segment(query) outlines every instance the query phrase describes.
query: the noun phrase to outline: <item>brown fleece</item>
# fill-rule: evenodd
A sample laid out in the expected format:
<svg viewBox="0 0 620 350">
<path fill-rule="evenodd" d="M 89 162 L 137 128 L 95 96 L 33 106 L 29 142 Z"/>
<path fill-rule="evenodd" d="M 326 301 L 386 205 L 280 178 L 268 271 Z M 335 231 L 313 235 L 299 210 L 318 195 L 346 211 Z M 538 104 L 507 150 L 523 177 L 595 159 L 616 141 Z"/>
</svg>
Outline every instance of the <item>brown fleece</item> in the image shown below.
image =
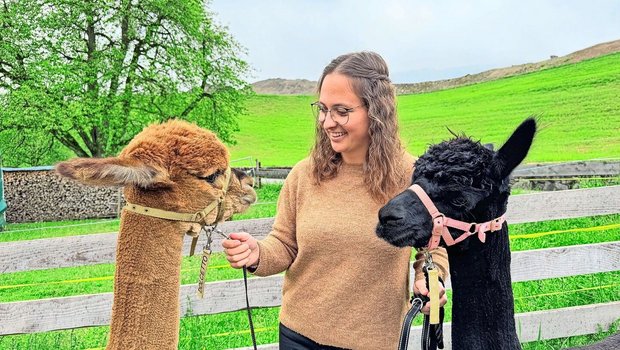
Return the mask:
<svg viewBox="0 0 620 350">
<path fill-rule="evenodd" d="M 270 275 L 285 271 L 280 321 L 289 328 L 321 344 L 350 349 L 397 349 L 400 327 L 404 316 L 409 306 L 409 269 L 411 248 L 397 248 L 378 238 L 375 231 L 378 220 L 378 211 L 384 203 L 378 203 L 373 200 L 364 183 L 364 171 L 362 166 L 343 165 L 335 178 L 324 182 L 319 186 L 314 185 L 311 177 L 310 162 L 306 159 L 297 164 L 288 176 L 280 194 L 275 221 L 271 233 L 260 243 L 260 258 L 255 274 L 262 276 Z M 431 253 L 442 277 L 447 277 L 448 263 L 445 249 L 439 248 Z M 402 163 L 411 176 L 413 159 L 408 155 Z"/>
<path fill-rule="evenodd" d="M 121 216 L 122 223 L 118 238 L 114 284 L 114 299 L 109 341 L 106 349 L 177 349 L 179 325 L 179 289 L 183 238 L 182 223 L 172 222 L 124 211 Z"/>
<path fill-rule="evenodd" d="M 165 210 L 192 213 L 202 210 L 221 194 L 225 176 L 221 174 L 212 185 L 205 178 L 217 172 L 223 174 L 229 163 L 229 155 L 224 145 L 211 132 L 184 121 L 172 120 L 160 125 L 156 124 L 147 127 L 131 141 L 118 157 L 102 158 L 79 158 L 60 163 L 55 167 L 61 175 L 89 185 L 112 186 L 124 186 L 124 197 L 131 203 Z M 197 224 L 175 222 L 123 211 L 118 234 L 113 307 L 108 350 L 151 349 L 177 349 L 180 311 L 179 296 L 181 259 L 184 234 L 192 227 L 195 233 Z M 224 220 L 234 213 L 245 211 L 256 199 L 256 194 L 252 187 L 253 179 L 238 172 L 233 172 L 224 204 Z M 206 219 L 213 222 L 217 213 L 213 211 Z"/>
</svg>

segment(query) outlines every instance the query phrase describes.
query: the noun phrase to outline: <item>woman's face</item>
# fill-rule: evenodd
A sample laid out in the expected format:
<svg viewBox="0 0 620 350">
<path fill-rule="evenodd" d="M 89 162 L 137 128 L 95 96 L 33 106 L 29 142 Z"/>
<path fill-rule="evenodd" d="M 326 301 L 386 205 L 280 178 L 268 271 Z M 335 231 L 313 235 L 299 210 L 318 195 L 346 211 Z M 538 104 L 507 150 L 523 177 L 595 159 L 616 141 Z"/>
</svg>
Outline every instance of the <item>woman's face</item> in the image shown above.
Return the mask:
<svg viewBox="0 0 620 350">
<path fill-rule="evenodd" d="M 344 162 L 350 164 L 363 164 L 366 158 L 370 143 L 369 128 L 369 120 L 367 109 L 363 104 L 363 102 L 354 92 L 349 77 L 336 73 L 332 73 L 325 76 L 320 90 L 319 99 L 320 104 L 329 110 L 322 124 L 323 130 L 330 139 L 331 145 L 335 152 L 341 153 Z M 340 112 L 349 110 L 347 122 Z M 337 122 L 344 123 L 342 125 Z"/>
</svg>

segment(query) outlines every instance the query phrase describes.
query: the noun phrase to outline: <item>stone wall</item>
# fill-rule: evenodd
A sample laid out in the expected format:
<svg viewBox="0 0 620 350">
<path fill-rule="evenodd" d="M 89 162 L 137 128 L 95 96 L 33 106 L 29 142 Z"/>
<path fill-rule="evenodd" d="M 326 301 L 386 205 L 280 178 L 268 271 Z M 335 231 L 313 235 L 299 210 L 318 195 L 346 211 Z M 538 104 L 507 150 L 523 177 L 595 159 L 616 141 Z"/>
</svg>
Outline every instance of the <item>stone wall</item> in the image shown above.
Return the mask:
<svg viewBox="0 0 620 350">
<path fill-rule="evenodd" d="M 7 223 L 69 220 L 76 219 L 116 217 L 121 204 L 122 198 L 121 190 L 117 188 L 84 186 L 59 176 L 49 166 L 29 169 L 4 169 L 4 183 L 5 197 L 8 207 L 6 213 Z"/>
</svg>

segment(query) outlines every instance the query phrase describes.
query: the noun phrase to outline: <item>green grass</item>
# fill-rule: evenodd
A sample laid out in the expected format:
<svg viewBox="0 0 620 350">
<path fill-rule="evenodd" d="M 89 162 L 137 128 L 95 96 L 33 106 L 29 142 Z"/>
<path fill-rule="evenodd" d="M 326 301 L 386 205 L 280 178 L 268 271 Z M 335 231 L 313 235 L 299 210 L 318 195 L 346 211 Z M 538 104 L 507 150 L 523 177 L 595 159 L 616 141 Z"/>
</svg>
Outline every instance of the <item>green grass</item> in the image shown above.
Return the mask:
<svg viewBox="0 0 620 350">
<path fill-rule="evenodd" d="M 445 126 L 455 131 L 462 131 L 486 143 L 502 144 L 518 124 L 527 116 L 538 115 L 541 127 L 526 162 L 551 162 L 605 158 L 620 154 L 620 98 L 620 52 L 574 64 L 562 66 L 528 74 L 447 90 L 423 94 L 398 96 L 398 107 L 402 139 L 408 151 L 414 155 L 421 155 L 428 145 L 451 137 Z M 316 100 L 316 96 L 276 96 L 258 95 L 247 101 L 248 115 L 240 118 L 240 131 L 236 136 L 238 144 L 231 147 L 232 158 L 239 158 L 251 156 L 260 160 L 263 166 L 290 166 L 307 156 L 313 142 L 315 125 L 308 103 Z"/>
<path fill-rule="evenodd" d="M 4 274 L 0 274 L 0 302 L 16 301 L 108 292 L 112 291 L 114 264 L 98 265 Z M 537 281 L 513 283 L 516 313 L 614 301 L 620 300 L 620 272 L 611 272 Z M 245 314 L 241 312 L 190 317 L 182 319 L 180 349 L 215 349 L 246 346 L 250 345 Z M 98 348 L 105 345 L 108 327 L 92 327 L 85 329 L 51 332 L 29 335 L 7 336 L 0 340 L 0 349 L 42 348 L 69 349 Z M 535 238 L 511 239 L 513 250 L 518 250 L 620 240 L 620 228 L 570 233 L 558 233 Z M 511 236 L 569 229 L 582 228 L 620 223 L 620 214 L 589 218 L 511 225 Z M 258 338 L 260 343 L 269 343 L 277 341 L 278 307 L 254 310 Z M 206 281 L 241 279 L 241 271 L 230 268 L 222 254 L 213 254 Z M 200 261 L 197 257 L 184 257 L 182 267 L 182 284 L 192 284 L 196 282 Z M 545 348 L 536 347 L 539 343 L 526 344 L 528 349 L 555 349 L 562 344 L 573 344 L 577 341 L 594 342 L 601 336 L 594 335 L 561 340 L 545 341 Z M 447 321 L 451 317 L 448 307 Z"/>
<path fill-rule="evenodd" d="M 579 336 L 549 340 L 544 340 L 533 342 L 523 343 L 523 350 L 548 350 L 563 349 L 571 347 L 582 346 L 591 344 L 602 340 L 618 332 L 620 323 L 620 320 L 612 324 L 608 331 L 600 330 L 600 332 L 591 335 Z"/>
<path fill-rule="evenodd" d="M 598 177 L 594 177 L 590 178 L 586 177 L 579 179 L 579 188 L 589 188 L 602 187 L 609 186 L 620 185 L 620 176 L 616 176 L 614 177 L 608 177 L 604 178 Z"/>
<path fill-rule="evenodd" d="M 603 242 L 620 241 L 620 214 L 609 215 L 563 220 L 559 220 L 518 224 L 509 224 L 509 230 L 511 249 L 513 251 L 517 251 L 585 244 Z M 523 235 L 537 235 L 537 237 L 528 237 Z"/>
<path fill-rule="evenodd" d="M 115 264 L 98 264 L 82 266 L 0 274 L 0 302 L 7 302 L 90 294 L 112 292 Z M 214 253 L 211 257 L 206 277 L 207 282 L 237 279 L 243 279 L 242 271 L 230 267 L 223 253 Z M 199 256 L 183 257 L 181 269 L 181 284 L 192 284 L 197 283 L 201 261 Z"/>
<path fill-rule="evenodd" d="M 232 218 L 235 220 L 240 220 L 258 218 L 273 217 L 276 213 L 276 204 L 282 185 L 280 184 L 265 184 L 256 189 L 258 197 L 258 202 L 250 207 L 245 213 L 237 214 Z"/>
<path fill-rule="evenodd" d="M 4 231 L 0 232 L 0 242 L 4 242 L 24 240 L 71 236 L 86 234 L 117 232 L 119 227 L 119 219 L 88 219 L 86 220 L 67 220 L 63 221 L 7 224 Z"/>
</svg>

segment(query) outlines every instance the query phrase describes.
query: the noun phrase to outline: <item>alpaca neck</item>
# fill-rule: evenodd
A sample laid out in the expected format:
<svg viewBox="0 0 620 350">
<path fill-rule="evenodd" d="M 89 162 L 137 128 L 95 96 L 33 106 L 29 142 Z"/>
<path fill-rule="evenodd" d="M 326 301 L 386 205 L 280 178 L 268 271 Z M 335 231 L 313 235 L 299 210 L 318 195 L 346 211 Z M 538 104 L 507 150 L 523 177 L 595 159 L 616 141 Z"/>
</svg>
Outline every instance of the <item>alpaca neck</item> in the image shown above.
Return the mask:
<svg viewBox="0 0 620 350">
<path fill-rule="evenodd" d="M 462 244 L 469 244 L 466 250 L 462 250 L 458 245 L 449 248 L 448 252 L 453 293 L 452 320 L 452 342 L 454 350 L 467 349 L 521 349 L 516 333 L 514 315 L 514 301 L 512 290 L 510 272 L 510 253 L 507 230 L 505 226 L 500 232 L 488 233 L 486 243 L 481 243 L 474 235 Z"/>
<path fill-rule="evenodd" d="M 114 283 L 114 296 L 108 350 L 125 349 L 177 349 L 179 325 L 179 296 L 180 274 L 183 240 L 183 233 L 179 224 L 124 211 L 122 214 L 116 254 L 116 267 Z"/>
</svg>

